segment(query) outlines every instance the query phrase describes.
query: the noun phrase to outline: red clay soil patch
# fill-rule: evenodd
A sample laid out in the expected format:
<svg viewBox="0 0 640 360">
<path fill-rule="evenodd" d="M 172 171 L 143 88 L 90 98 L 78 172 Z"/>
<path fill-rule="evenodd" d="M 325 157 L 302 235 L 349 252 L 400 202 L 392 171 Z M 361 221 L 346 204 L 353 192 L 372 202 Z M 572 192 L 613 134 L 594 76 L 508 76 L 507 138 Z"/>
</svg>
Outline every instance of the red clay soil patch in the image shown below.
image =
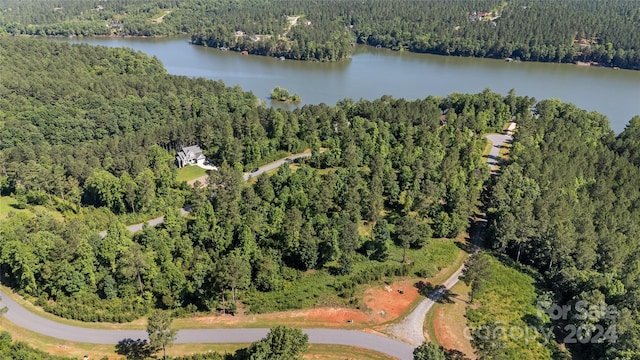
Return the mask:
<svg viewBox="0 0 640 360">
<path fill-rule="evenodd" d="M 273 324 L 285 324 L 293 326 L 330 327 L 348 327 L 350 319 L 357 328 L 363 325 L 369 326 L 380 324 L 396 319 L 405 314 L 419 295 L 418 291 L 413 285 L 416 280 L 406 280 L 386 286 L 382 285 L 376 286 L 365 291 L 364 300 L 366 306 L 365 310 L 329 307 L 324 307 L 265 314 L 243 314 L 242 310 L 238 315 L 216 315 L 186 319 L 193 324 L 197 324 L 201 327 L 223 327 L 266 326 Z"/>
<path fill-rule="evenodd" d="M 418 291 L 413 285 L 416 280 L 404 280 L 406 281 L 397 282 L 387 286 L 383 285 L 368 289 L 365 293 L 364 297 L 364 301 L 369 312 L 372 322 L 377 324 L 386 322 L 397 319 L 408 311 L 412 304 L 419 295 Z"/>
<path fill-rule="evenodd" d="M 321 308 L 308 309 L 266 314 L 250 314 L 244 315 L 240 314 L 235 316 L 229 315 L 219 315 L 204 317 L 192 318 L 191 321 L 205 325 L 219 325 L 225 327 L 240 327 L 249 325 L 264 326 L 279 324 L 286 324 L 292 326 L 342 327 L 346 326 L 350 320 L 355 324 L 361 325 L 370 323 L 370 318 L 363 311 L 355 309 L 323 307 Z"/>
<path fill-rule="evenodd" d="M 473 360 L 477 358 L 469 340 L 465 338 L 464 332 L 466 325 L 466 319 L 464 315 L 466 311 L 466 302 L 457 298 L 452 298 L 454 304 L 447 304 L 447 309 L 441 306 L 437 307 L 437 311 L 434 318 L 434 325 L 438 342 L 447 349 L 453 349 L 461 351 L 469 358 Z"/>
</svg>

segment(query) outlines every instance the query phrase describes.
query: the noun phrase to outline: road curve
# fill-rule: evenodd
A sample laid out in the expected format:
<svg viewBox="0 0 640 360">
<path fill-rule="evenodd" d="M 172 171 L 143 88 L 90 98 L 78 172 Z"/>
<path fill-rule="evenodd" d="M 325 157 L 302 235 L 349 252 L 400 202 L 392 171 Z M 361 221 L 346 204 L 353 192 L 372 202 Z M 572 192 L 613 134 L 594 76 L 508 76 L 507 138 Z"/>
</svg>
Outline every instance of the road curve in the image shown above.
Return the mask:
<svg viewBox="0 0 640 360">
<path fill-rule="evenodd" d="M 78 327 L 57 322 L 40 316 L 26 309 L 16 302 L 4 291 L 0 290 L 0 304 L 8 309 L 3 317 L 20 327 L 44 335 L 58 339 L 83 343 L 106 344 L 115 344 L 124 339 L 148 339 L 147 333 L 142 330 L 119 330 L 97 329 Z M 335 329 L 302 329 L 309 337 L 310 343 L 355 346 L 380 352 L 394 357 L 403 360 L 412 358 L 413 348 L 405 343 L 379 335 L 362 331 Z M 176 343 L 247 343 L 256 341 L 265 337 L 269 330 L 265 328 L 247 328 L 245 329 L 185 329 L 178 332 Z M 248 180 L 263 173 L 277 168 L 286 162 L 305 157 L 311 157 L 311 152 L 292 155 L 285 159 L 278 160 L 261 167 L 256 171 L 243 174 L 244 179 Z M 163 222 L 165 217 L 159 217 L 142 223 L 127 226 L 128 230 L 132 232 L 140 231 L 144 225 L 155 226 Z M 189 212 L 189 207 L 181 209 L 183 216 Z M 106 230 L 99 234 L 106 237 Z"/>
<path fill-rule="evenodd" d="M 445 292 L 456 284 L 463 270 L 463 264 L 436 290 L 425 299 L 401 322 L 389 328 L 392 334 L 403 341 L 394 340 L 383 336 L 356 330 L 326 329 L 302 329 L 309 337 L 309 342 L 317 344 L 334 344 L 360 347 L 380 352 L 402 360 L 411 359 L 413 348 L 424 341 L 423 325 L 426 314 Z M 26 309 L 9 297 L 4 291 L 0 290 L 1 304 L 7 308 L 4 317 L 18 326 L 37 333 L 59 339 L 78 342 L 101 344 L 115 344 L 124 339 L 147 339 L 147 332 L 140 330 L 114 330 L 82 328 L 56 322 L 42 317 Z M 269 329 L 259 328 L 250 328 L 246 329 L 185 329 L 178 332 L 176 343 L 244 343 L 256 341 L 262 338 L 268 333 Z M 492 134 L 486 137 L 493 143 L 487 162 L 493 172 L 498 164 L 500 148 L 512 139 L 510 135 Z M 288 160 L 282 159 L 266 165 L 251 173 L 244 174 L 245 180 L 278 167 Z M 164 219 L 160 217 L 147 222 L 151 227 L 161 223 Z M 131 232 L 139 231 L 144 224 L 137 224 L 127 227 Z M 312 155 L 309 153 L 294 155 L 288 158 L 292 160 Z M 187 213 L 188 209 L 182 209 L 183 214 Z"/>
<path fill-rule="evenodd" d="M 6 307 L 8 311 L 4 314 L 5 318 L 20 327 L 44 335 L 58 339 L 84 343 L 105 344 L 115 344 L 124 339 L 148 339 L 147 333 L 142 330 L 114 330 L 83 328 L 60 323 L 40 316 L 26 309 L 9 297 L 4 291 L 0 290 L 1 305 Z M 380 352 L 394 357 L 403 360 L 412 358 L 413 347 L 399 341 L 363 331 L 332 329 L 302 329 L 309 337 L 309 342 L 317 344 L 330 344 L 356 346 Z M 259 340 L 266 336 L 270 329 L 258 328 L 248 328 L 246 329 L 185 329 L 178 332 L 176 343 L 247 343 Z"/>
<path fill-rule="evenodd" d="M 278 160 L 260 167 L 256 171 L 242 174 L 244 179 L 246 182 L 251 178 L 271 170 L 276 169 L 286 162 L 292 161 L 300 158 L 311 157 L 313 153 L 310 152 L 306 153 L 295 154 L 283 159 Z M 130 232 L 134 233 L 142 230 L 145 224 L 149 226 L 154 227 L 164 222 L 164 216 L 154 218 L 142 223 L 128 225 L 127 228 Z M 194 185 L 197 180 L 202 184 L 206 184 L 207 175 L 203 176 L 188 182 L 190 185 Z M 187 206 L 181 209 L 181 213 L 183 216 L 189 213 L 190 207 Z M 107 231 L 105 229 L 98 234 L 103 238 L 107 235 Z"/>
<path fill-rule="evenodd" d="M 309 153 L 303 153 L 292 155 L 284 159 L 281 159 L 265 165 L 261 167 L 256 171 L 251 172 L 242 174 L 245 181 L 249 180 L 252 177 L 256 177 L 263 173 L 271 170 L 276 169 L 285 163 L 291 161 L 298 159 L 312 156 L 312 153 L 308 152 Z"/>
<path fill-rule="evenodd" d="M 464 265 L 463 263 L 445 282 L 430 294 L 410 313 L 400 322 L 389 327 L 388 330 L 393 336 L 415 347 L 425 341 L 424 332 L 424 321 L 427 314 L 434 304 L 444 296 L 448 290 L 452 288 L 458 281 L 463 269 Z M 491 169 L 492 173 L 497 169 L 499 158 L 499 151 L 504 145 L 512 140 L 511 135 L 496 134 L 491 134 L 486 136 L 493 144 L 487 158 L 487 163 Z M 481 231 L 478 231 L 474 240 L 474 244 L 476 251 Z M 485 227 L 485 220 L 479 222 L 479 226 Z"/>
</svg>

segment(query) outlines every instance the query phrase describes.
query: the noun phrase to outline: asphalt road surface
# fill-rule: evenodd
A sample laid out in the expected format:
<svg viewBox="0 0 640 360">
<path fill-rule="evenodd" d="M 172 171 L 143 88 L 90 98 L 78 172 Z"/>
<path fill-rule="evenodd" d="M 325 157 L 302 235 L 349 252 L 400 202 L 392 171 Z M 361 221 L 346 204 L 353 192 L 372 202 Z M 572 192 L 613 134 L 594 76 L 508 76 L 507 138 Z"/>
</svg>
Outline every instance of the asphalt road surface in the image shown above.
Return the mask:
<svg viewBox="0 0 640 360">
<path fill-rule="evenodd" d="M 426 314 L 439 299 L 452 287 L 456 284 L 462 272 L 462 265 L 445 283 L 426 298 L 401 322 L 389 328 L 392 333 L 403 342 L 372 333 L 354 330 L 328 329 L 302 329 L 308 335 L 311 343 L 355 346 L 373 350 L 404 360 L 412 359 L 413 348 L 424 342 L 423 325 Z M 1 302 L 8 310 L 4 317 L 15 324 L 28 330 L 59 339 L 78 342 L 102 344 L 115 344 L 124 339 L 147 339 L 146 331 L 139 330 L 112 330 L 83 328 L 59 323 L 39 316 L 25 309 L 0 290 Z M 246 343 L 259 340 L 268 334 L 269 329 L 250 328 L 252 329 L 187 329 L 179 331 L 176 343 Z M 499 152 L 503 145 L 512 140 L 510 135 L 492 134 L 486 137 L 493 145 L 486 161 L 493 171 L 498 164 Z M 277 168 L 289 160 L 311 156 L 310 153 L 292 155 L 286 159 L 279 160 L 264 166 L 253 172 L 244 174 L 245 180 Z M 163 222 L 165 218 L 161 217 L 147 222 L 151 227 Z M 127 228 L 133 232 L 140 230 L 144 224 L 135 224 Z M 181 213 L 188 214 L 188 209 L 184 208 Z"/>
<path fill-rule="evenodd" d="M 0 290 L 1 304 L 9 309 L 3 317 L 17 325 L 28 330 L 58 339 L 78 342 L 100 344 L 116 344 L 124 339 L 148 339 L 147 333 L 142 330 L 117 330 L 95 329 L 77 327 L 56 322 L 39 316 L 24 308 L 9 297 L 4 291 Z M 325 329 L 304 329 L 303 331 L 309 335 L 309 342 L 317 344 L 331 344 L 355 346 L 373 350 L 404 360 L 412 358 L 413 347 L 402 342 L 374 334 L 355 330 Z M 179 330 L 176 343 L 247 343 L 256 341 L 265 337 L 270 329 L 256 328 L 249 328 L 245 329 L 195 329 Z"/>
<path fill-rule="evenodd" d="M 409 314 L 400 322 L 391 326 L 388 330 L 397 338 L 416 347 L 425 341 L 423 326 L 426 315 L 436 302 L 442 298 L 458 281 L 464 267 L 463 263 L 441 286 L 430 294 Z M 499 160 L 499 150 L 513 138 L 509 135 L 495 134 L 491 134 L 486 137 L 493 145 L 487 158 L 487 163 L 493 172 L 495 171 Z M 477 246 L 479 239 L 477 235 L 474 241 L 476 251 L 479 248 Z M 484 227 L 485 223 L 483 220 L 478 226 Z M 481 230 L 476 233 L 481 233 Z"/>
<path fill-rule="evenodd" d="M 493 172 L 498 165 L 499 157 L 499 152 L 502 147 L 507 143 L 511 142 L 512 138 L 510 135 L 500 134 L 490 134 L 485 137 L 494 144 L 493 145 L 488 155 L 487 162 Z"/>
<path fill-rule="evenodd" d="M 297 154 L 289 156 L 285 159 L 278 160 L 274 162 L 265 165 L 257 169 L 257 171 L 246 173 L 243 176 L 245 181 L 250 179 L 252 177 L 256 177 L 263 173 L 271 170 L 276 169 L 289 160 L 293 161 L 300 158 L 309 157 L 313 154 L 310 153 L 300 153 L 302 154 Z"/>
</svg>

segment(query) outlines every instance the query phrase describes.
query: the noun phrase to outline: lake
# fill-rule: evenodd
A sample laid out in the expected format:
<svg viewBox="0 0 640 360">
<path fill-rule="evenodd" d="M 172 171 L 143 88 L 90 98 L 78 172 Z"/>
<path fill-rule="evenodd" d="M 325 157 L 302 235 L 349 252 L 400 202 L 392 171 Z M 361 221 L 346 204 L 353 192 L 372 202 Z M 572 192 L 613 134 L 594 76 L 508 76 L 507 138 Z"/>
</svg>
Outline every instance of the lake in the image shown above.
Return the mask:
<svg viewBox="0 0 640 360">
<path fill-rule="evenodd" d="M 506 62 L 502 60 L 454 57 L 399 52 L 358 45 L 350 60 L 339 63 L 324 63 L 293 61 L 259 56 L 243 56 L 238 53 L 191 45 L 186 37 L 166 38 L 76 38 L 61 40 L 72 43 L 77 42 L 114 47 L 128 47 L 157 57 L 171 74 L 222 80 L 229 86 L 237 85 L 266 101 L 271 90 L 278 85 L 301 96 L 302 104 L 333 103 L 345 98 L 373 100 L 384 95 L 408 99 L 424 98 L 430 95 L 445 96 L 453 92 L 478 93 L 487 88 L 504 95 L 512 88 L 519 95 L 533 96 L 538 100 L 548 98 L 558 98 L 566 102 L 571 102 L 584 109 L 603 113 L 608 117 L 615 132 L 620 133 L 632 117 L 640 114 L 640 71 L 622 70 L 564 64 L 517 62 Z"/>
</svg>

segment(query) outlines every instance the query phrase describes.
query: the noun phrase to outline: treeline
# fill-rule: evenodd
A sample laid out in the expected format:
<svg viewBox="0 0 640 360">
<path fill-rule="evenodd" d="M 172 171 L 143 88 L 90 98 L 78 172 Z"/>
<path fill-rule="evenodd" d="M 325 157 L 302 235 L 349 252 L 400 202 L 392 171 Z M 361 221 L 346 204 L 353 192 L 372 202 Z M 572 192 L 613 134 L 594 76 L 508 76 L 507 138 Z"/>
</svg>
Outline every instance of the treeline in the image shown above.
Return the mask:
<svg viewBox="0 0 640 360">
<path fill-rule="evenodd" d="M 539 297 L 544 309 L 554 304 L 570 308 L 567 314 L 553 314 L 557 342 L 569 339 L 567 346 L 578 359 L 631 359 L 640 356 L 639 340 L 640 260 L 638 249 L 640 245 L 640 188 L 638 184 L 640 173 L 638 132 L 640 128 L 640 117 L 635 117 L 621 134 L 615 137 L 603 115 L 582 110 L 555 100 L 546 100 L 536 105 L 536 115 L 521 122 L 507 164 L 492 190 L 490 210 L 493 247 L 509 255 L 516 261 L 530 266 L 541 274 L 543 294 Z"/>
<path fill-rule="evenodd" d="M 51 3 L 44 7 L 40 0 L 2 0 L 6 7 L 0 14 L 0 33 L 39 35 L 96 35 L 115 34 L 143 36 L 190 34 L 195 44 L 226 48 L 262 55 L 304 60 L 338 61 L 348 57 L 353 42 L 393 49 L 445 55 L 505 58 L 527 61 L 558 62 L 596 62 L 602 65 L 633 69 L 640 69 L 640 36 L 636 30 L 640 25 L 640 9 L 632 2 L 623 0 L 571 1 L 552 0 L 543 3 L 520 0 L 508 2 L 493 0 L 415 1 L 405 0 L 390 2 L 382 0 L 367 1 L 345 0 L 328 2 L 315 0 L 266 2 L 259 0 L 236 2 L 223 0 L 197 1 L 162 0 L 153 2 L 115 0 L 107 3 L 98 1 L 61 0 L 55 8 Z M 294 17 L 299 17 L 295 26 L 291 26 Z"/>
<path fill-rule="evenodd" d="M 81 46 L 29 39 L 2 38 L 2 85 L 0 149 L 0 182 L 3 194 L 38 199 L 48 204 L 71 204 L 64 223 L 44 214 L 32 218 L 16 215 L 0 223 L 0 268 L 4 283 L 33 298 L 47 310 L 63 316 L 92 321 L 128 321 L 155 307 L 176 309 L 233 311 L 237 289 L 245 294 L 275 291 L 304 280 L 306 269 L 336 277 L 326 290 L 349 294 L 354 284 L 414 271 L 386 258 L 393 249 L 422 248 L 433 237 L 453 237 L 466 228 L 488 172 L 480 156 L 485 143 L 479 135 L 491 129 L 500 129 L 508 119 L 528 117 L 534 100 L 511 93 L 506 97 L 487 91 L 474 95 L 454 94 L 448 97 L 409 101 L 387 97 L 372 101 L 342 101 L 335 106 L 316 105 L 288 111 L 260 106 L 254 96 L 212 81 L 165 75 L 155 60 L 128 50 Z M 173 155 L 177 144 L 199 143 L 219 171 L 211 173 L 208 187 L 198 190 L 176 182 Z M 117 213 L 165 214 L 164 225 L 132 235 L 117 220 L 111 221 L 105 237 L 96 234 L 108 225 L 83 216 L 87 206 Z M 242 180 L 242 169 L 285 152 L 297 152 L 310 147 L 315 155 L 304 163 L 284 165 L 273 177 L 263 175 L 250 187 Z M 193 204 L 191 216 L 184 218 L 177 209 L 184 204 Z M 68 116 L 44 117 L 51 111 Z M 50 93 L 44 83 L 58 86 Z"/>
</svg>

